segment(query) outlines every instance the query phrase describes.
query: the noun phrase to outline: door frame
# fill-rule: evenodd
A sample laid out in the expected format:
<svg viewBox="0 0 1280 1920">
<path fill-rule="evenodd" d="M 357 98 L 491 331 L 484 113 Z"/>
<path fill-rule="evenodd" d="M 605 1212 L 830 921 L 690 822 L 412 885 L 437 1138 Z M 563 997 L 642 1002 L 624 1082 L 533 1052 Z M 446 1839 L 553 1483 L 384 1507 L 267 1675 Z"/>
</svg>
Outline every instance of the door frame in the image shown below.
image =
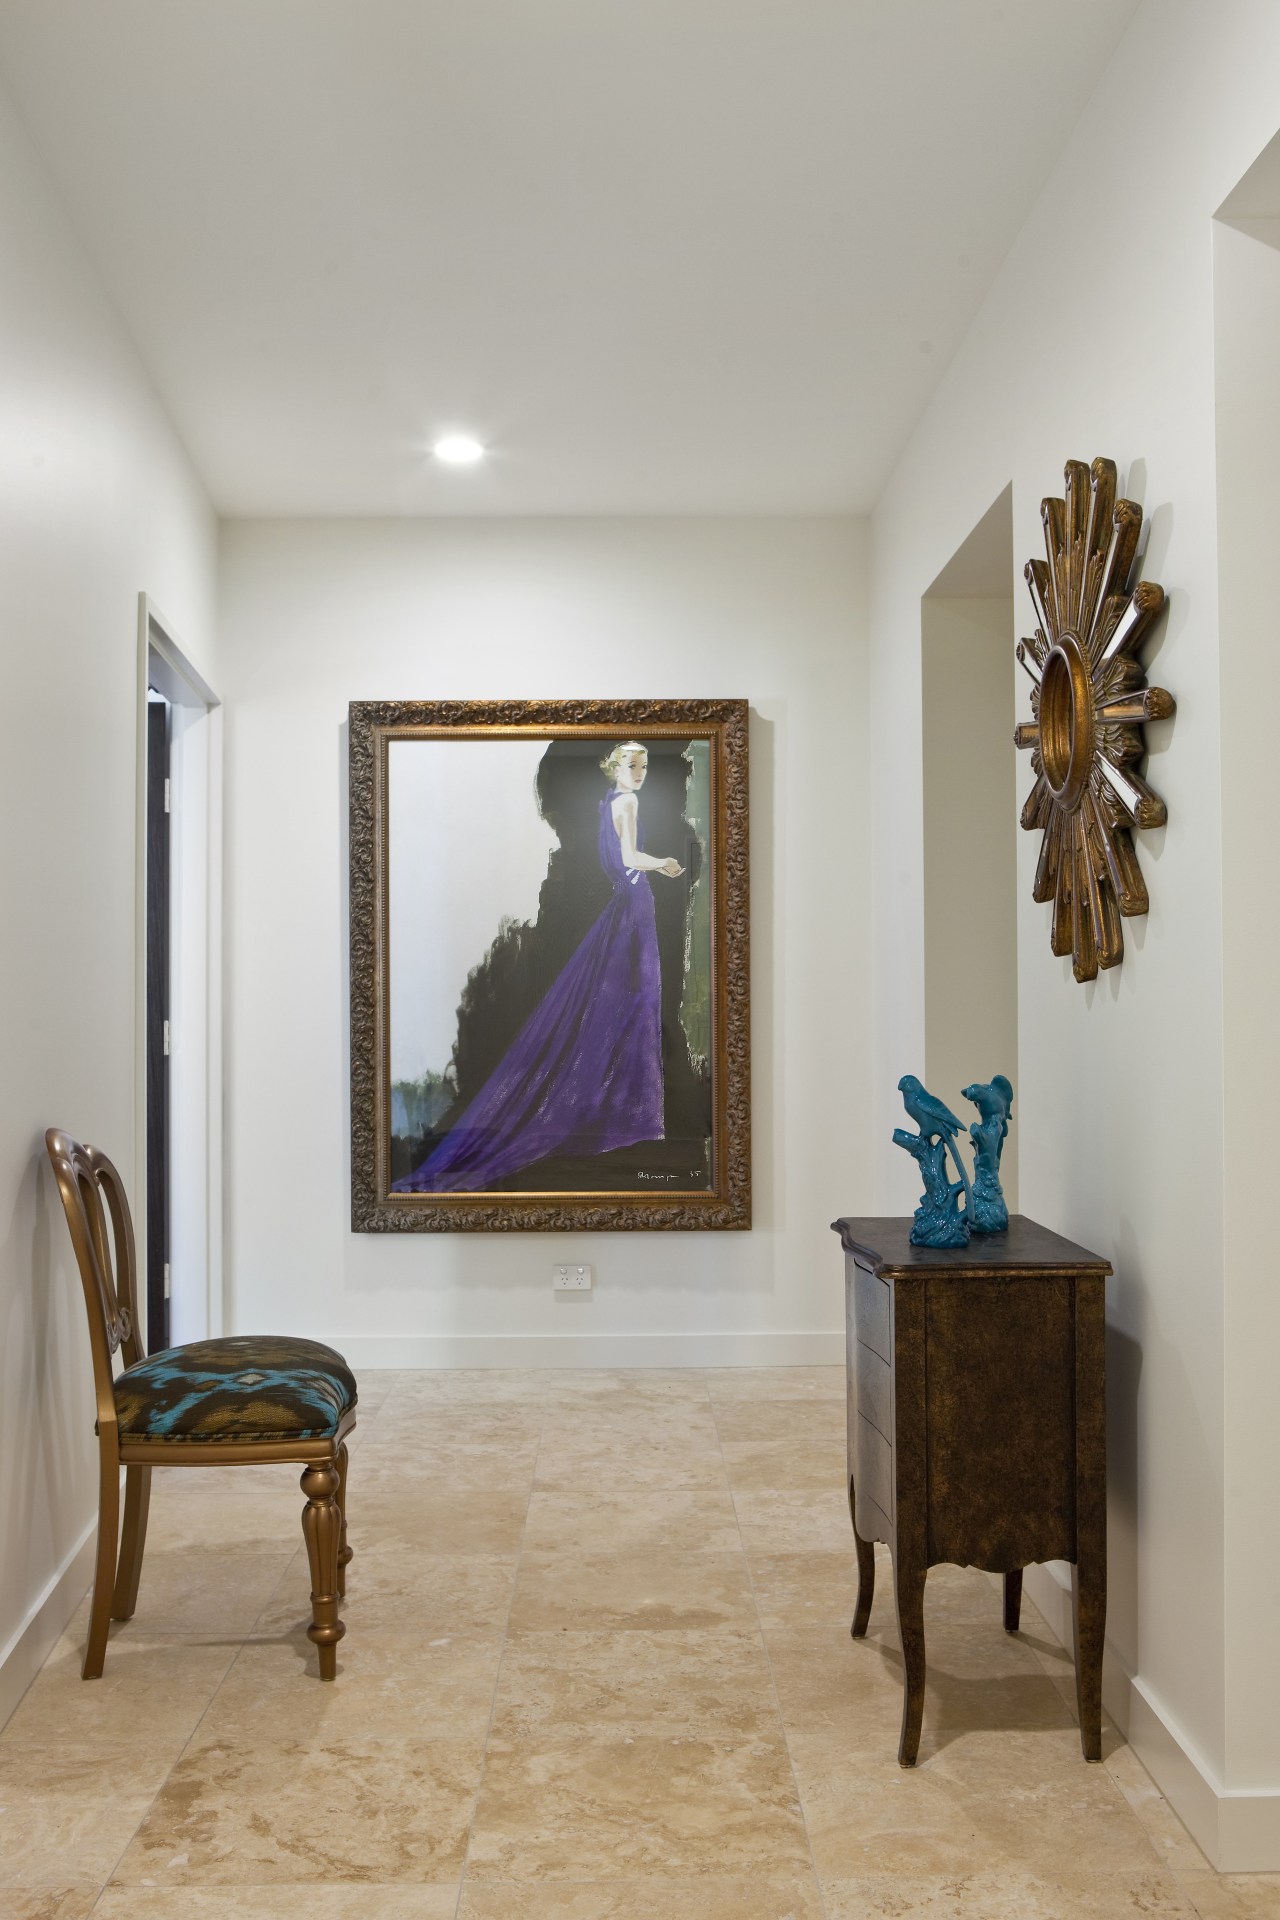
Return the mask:
<svg viewBox="0 0 1280 1920">
<path fill-rule="evenodd" d="M 134 1218 L 139 1272 L 147 1270 L 147 1027 L 146 1010 L 147 898 L 147 690 L 154 685 L 186 725 L 194 752 L 172 756 L 170 927 L 184 897 L 191 903 L 197 937 L 186 942 L 182 1026 L 171 1061 L 172 1076 L 179 1047 L 190 1067 L 189 1087 L 199 1098 L 199 1114 L 191 1115 L 191 1100 L 170 1098 L 170 1180 L 180 1179 L 183 1220 L 171 1209 L 171 1248 L 185 1238 L 204 1274 L 194 1297 L 189 1289 L 180 1299 L 179 1338 L 217 1337 L 224 1323 L 222 1155 L 222 718 L 219 699 L 187 657 L 173 630 L 145 591 L 139 594 L 135 704 L 136 760 L 134 1087 Z M 176 1303 L 183 1280 L 174 1259 L 173 1298 Z M 180 944 L 171 938 L 171 969 Z"/>
</svg>

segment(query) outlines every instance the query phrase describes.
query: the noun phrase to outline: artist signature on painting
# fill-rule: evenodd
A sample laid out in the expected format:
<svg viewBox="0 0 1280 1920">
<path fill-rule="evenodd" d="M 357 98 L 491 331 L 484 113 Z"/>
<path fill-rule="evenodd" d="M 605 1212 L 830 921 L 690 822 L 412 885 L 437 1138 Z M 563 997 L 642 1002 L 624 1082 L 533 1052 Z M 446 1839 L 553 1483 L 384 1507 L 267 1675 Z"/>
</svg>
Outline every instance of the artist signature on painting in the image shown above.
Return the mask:
<svg viewBox="0 0 1280 1920">
<path fill-rule="evenodd" d="M 691 1170 L 687 1176 L 676 1172 L 654 1172 L 637 1170 L 636 1179 L 643 1181 L 650 1181 L 669 1182 L 678 1180 L 685 1177 L 695 1179 L 699 1177 L 698 1170 Z"/>
</svg>

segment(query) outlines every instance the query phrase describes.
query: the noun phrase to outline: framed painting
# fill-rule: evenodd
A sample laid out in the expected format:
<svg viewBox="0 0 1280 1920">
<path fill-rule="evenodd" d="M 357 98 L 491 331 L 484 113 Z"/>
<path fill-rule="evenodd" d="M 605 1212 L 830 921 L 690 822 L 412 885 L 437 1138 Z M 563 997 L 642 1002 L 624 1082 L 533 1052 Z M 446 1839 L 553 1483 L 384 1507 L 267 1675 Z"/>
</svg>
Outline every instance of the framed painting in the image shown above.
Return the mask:
<svg viewBox="0 0 1280 1920">
<path fill-rule="evenodd" d="M 354 702 L 349 709 L 352 1221 L 354 1231 L 744 1229 L 750 1226 L 747 703 L 727 701 Z"/>
</svg>

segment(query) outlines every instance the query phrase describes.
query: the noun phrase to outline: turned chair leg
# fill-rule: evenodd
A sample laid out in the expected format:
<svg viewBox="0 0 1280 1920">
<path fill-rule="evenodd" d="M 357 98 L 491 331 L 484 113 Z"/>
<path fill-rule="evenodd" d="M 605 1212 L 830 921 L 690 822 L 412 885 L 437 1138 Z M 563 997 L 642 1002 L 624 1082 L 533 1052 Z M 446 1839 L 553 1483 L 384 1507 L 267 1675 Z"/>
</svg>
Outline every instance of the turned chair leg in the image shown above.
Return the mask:
<svg viewBox="0 0 1280 1920">
<path fill-rule="evenodd" d="M 131 1619 L 135 1611 L 147 1528 L 152 1470 L 149 1466 L 130 1465 L 126 1470 L 124 1522 L 111 1611 L 112 1617 L 120 1622 Z"/>
<path fill-rule="evenodd" d="M 312 1589 L 312 1621 L 306 1632 L 318 1651 L 320 1679 L 333 1680 L 336 1674 L 336 1648 L 346 1629 L 338 1615 L 338 1590 L 341 1514 L 335 1497 L 341 1481 L 337 1465 L 308 1466 L 301 1475 L 301 1487 L 308 1501 L 301 1518 L 309 1559 Z"/>
<path fill-rule="evenodd" d="M 353 1557 L 353 1551 L 348 1543 L 346 1513 L 346 1501 L 349 1457 L 345 1442 L 339 1447 L 337 1461 L 339 1484 L 336 1496 L 340 1515 L 340 1527 L 337 1582 L 338 1598 L 344 1597 L 346 1590 L 346 1569 Z"/>
<path fill-rule="evenodd" d="M 119 1464 L 114 1449 L 101 1444 L 98 1535 L 89 1634 L 82 1669 L 84 1679 L 101 1677 L 105 1658 L 115 1578 L 119 1529 Z"/>
</svg>

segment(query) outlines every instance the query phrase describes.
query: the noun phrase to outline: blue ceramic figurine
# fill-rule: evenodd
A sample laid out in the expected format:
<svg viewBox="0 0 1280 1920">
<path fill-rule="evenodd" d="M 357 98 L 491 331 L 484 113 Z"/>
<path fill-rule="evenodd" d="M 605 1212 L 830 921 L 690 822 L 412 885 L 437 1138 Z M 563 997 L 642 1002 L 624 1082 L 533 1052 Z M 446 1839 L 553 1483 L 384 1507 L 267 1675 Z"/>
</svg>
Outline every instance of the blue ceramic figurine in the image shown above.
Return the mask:
<svg viewBox="0 0 1280 1920">
<path fill-rule="evenodd" d="M 963 1097 L 978 1107 L 980 1119 L 968 1128 L 974 1151 L 974 1180 L 968 1207 L 971 1229 L 977 1233 L 994 1233 L 1006 1230 L 1009 1223 L 1008 1210 L 1000 1184 L 999 1171 L 1004 1142 L 1008 1132 L 1013 1090 L 1007 1077 L 997 1074 L 989 1084 L 975 1083 L 963 1088 Z"/>
<path fill-rule="evenodd" d="M 945 1105 L 929 1093 L 915 1075 L 903 1075 L 898 1084 L 908 1117 L 915 1121 L 919 1131 L 916 1135 L 902 1128 L 894 1129 L 893 1142 L 912 1154 L 920 1166 L 926 1188 L 915 1214 L 910 1238 L 913 1245 L 945 1248 L 966 1247 L 969 1241 L 971 1196 L 968 1176 L 954 1141 L 963 1125 Z M 945 1162 L 948 1145 L 960 1175 L 960 1182 L 951 1182 Z M 966 1197 L 966 1212 L 960 1213 L 958 1204 L 962 1192 Z"/>
</svg>

